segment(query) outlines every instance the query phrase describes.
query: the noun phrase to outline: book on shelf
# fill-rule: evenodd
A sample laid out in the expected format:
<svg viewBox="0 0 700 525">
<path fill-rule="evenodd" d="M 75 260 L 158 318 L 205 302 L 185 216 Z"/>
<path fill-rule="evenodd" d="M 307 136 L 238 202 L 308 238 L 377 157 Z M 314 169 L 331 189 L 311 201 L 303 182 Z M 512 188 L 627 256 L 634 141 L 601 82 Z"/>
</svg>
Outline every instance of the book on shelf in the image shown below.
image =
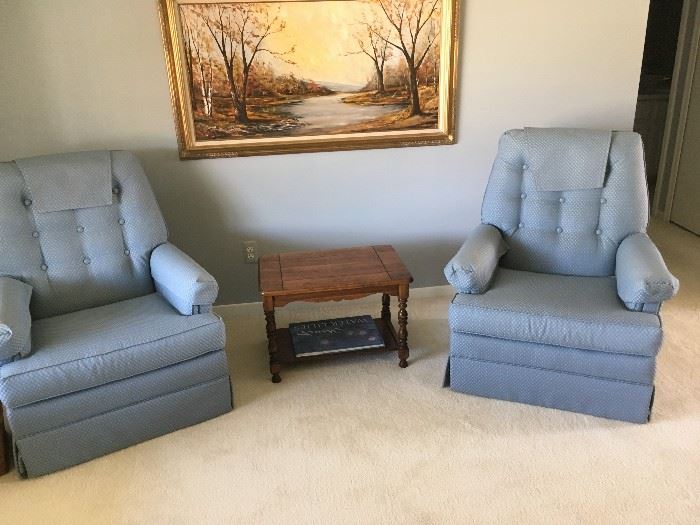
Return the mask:
<svg viewBox="0 0 700 525">
<path fill-rule="evenodd" d="M 370 315 L 289 324 L 289 329 L 292 340 L 294 352 L 297 357 L 346 352 L 383 347 L 385 344 L 382 336 L 375 322 Z"/>
</svg>

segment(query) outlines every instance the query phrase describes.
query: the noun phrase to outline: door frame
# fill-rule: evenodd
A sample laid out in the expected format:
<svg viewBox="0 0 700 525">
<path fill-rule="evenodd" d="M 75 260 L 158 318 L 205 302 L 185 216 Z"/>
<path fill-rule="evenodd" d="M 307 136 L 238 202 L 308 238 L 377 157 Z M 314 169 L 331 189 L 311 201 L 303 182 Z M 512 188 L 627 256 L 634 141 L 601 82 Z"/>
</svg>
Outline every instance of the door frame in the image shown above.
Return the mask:
<svg viewBox="0 0 700 525">
<path fill-rule="evenodd" d="M 697 59 L 700 51 L 700 0 L 684 0 L 679 34 L 664 135 L 660 157 L 658 175 L 652 209 L 653 215 L 662 215 L 665 222 L 670 222 L 683 143 Z"/>
</svg>

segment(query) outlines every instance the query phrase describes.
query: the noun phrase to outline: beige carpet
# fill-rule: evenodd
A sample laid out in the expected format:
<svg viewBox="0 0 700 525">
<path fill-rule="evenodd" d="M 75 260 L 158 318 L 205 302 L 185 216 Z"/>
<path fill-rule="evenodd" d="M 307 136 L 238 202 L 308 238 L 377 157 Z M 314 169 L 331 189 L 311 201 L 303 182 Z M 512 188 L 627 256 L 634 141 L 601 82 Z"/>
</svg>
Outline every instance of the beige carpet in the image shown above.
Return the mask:
<svg viewBox="0 0 700 525">
<path fill-rule="evenodd" d="M 446 313 L 449 289 L 415 290 L 410 306 L 411 365 L 400 370 L 394 355 L 351 356 L 285 370 L 282 383 L 274 386 L 268 379 L 263 317 L 259 304 L 220 308 L 228 327 L 236 409 L 223 417 L 36 480 L 20 481 L 14 473 L 0 478 L 0 523 L 313 523 L 324 524 L 347 523 L 699 523 L 700 502 L 700 239 L 675 227 L 656 225 L 653 233 L 682 284 L 680 295 L 666 306 L 662 314 L 667 336 L 658 364 L 656 404 L 651 424 L 638 425 L 457 394 L 440 387 L 448 348 Z M 279 321 L 364 313 L 369 305 L 378 312 L 378 299 L 279 310 Z"/>
</svg>

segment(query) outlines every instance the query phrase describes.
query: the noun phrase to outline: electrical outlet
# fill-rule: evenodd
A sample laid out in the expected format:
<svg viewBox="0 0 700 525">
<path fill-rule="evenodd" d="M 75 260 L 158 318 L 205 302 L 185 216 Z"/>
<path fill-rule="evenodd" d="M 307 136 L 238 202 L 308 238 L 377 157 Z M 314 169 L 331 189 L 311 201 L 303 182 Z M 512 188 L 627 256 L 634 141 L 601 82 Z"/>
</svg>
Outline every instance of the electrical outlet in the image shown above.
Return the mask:
<svg viewBox="0 0 700 525">
<path fill-rule="evenodd" d="M 257 241 L 243 241 L 244 253 L 244 259 L 245 263 L 249 264 L 253 264 L 257 263 L 258 259 Z"/>
</svg>

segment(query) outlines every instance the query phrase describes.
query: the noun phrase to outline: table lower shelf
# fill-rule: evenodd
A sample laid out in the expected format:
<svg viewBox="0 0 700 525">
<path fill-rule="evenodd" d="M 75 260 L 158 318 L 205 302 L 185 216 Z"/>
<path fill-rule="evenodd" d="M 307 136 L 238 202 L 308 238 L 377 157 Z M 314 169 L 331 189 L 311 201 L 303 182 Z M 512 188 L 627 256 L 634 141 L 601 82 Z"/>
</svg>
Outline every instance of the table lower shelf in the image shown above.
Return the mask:
<svg viewBox="0 0 700 525">
<path fill-rule="evenodd" d="M 276 359 L 279 363 L 286 364 L 290 364 L 301 361 L 333 357 L 344 355 L 355 355 L 361 353 L 396 351 L 398 350 L 398 342 L 396 332 L 391 321 L 380 318 L 375 318 L 374 320 L 385 342 L 385 346 L 375 348 L 342 352 L 333 352 L 317 355 L 298 357 L 295 355 L 290 332 L 288 328 L 280 328 L 275 331 L 275 339 L 277 347 Z"/>
</svg>

